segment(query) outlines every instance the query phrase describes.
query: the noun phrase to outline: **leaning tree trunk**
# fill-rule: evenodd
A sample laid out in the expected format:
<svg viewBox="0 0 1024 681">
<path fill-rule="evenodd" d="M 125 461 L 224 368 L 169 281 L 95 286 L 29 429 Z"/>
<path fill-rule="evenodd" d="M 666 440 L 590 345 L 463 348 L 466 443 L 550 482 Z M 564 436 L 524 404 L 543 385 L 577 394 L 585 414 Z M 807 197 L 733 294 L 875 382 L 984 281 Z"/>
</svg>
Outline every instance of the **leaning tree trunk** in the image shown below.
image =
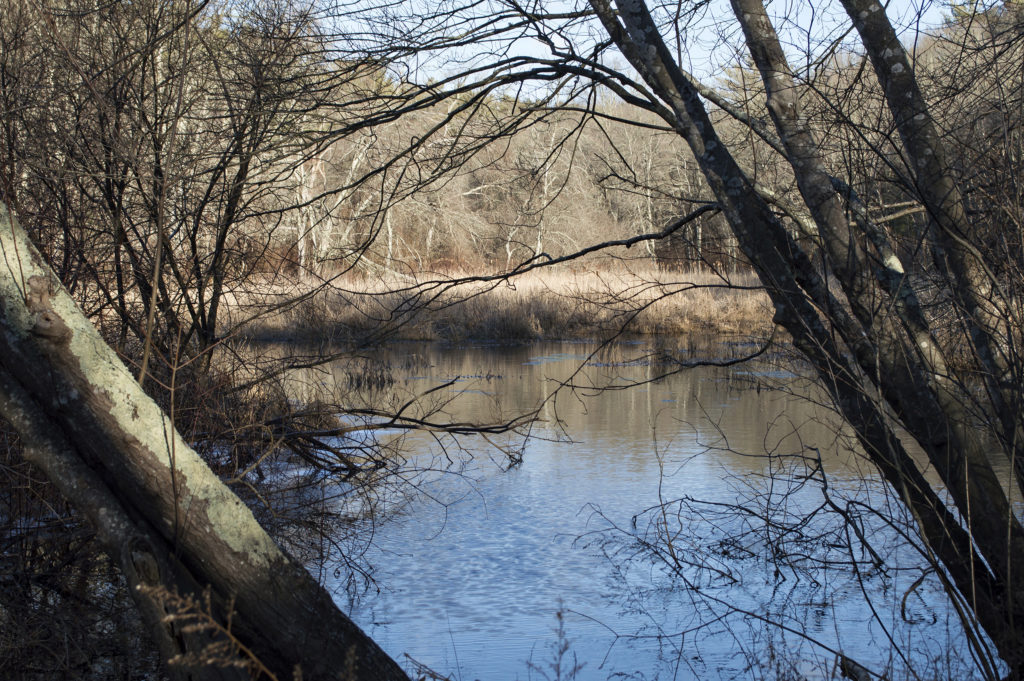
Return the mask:
<svg viewBox="0 0 1024 681">
<path fill-rule="evenodd" d="M 992 447 L 979 434 L 960 386 L 953 380 L 950 365 L 894 250 L 867 217 L 859 222 L 863 233 L 858 235 L 847 220 L 839 192 L 801 108 L 800 93 L 762 0 L 732 0 L 735 14 L 744 31 L 746 43 L 765 84 L 768 109 L 806 205 L 814 219 L 823 255 L 833 272 L 858 325 L 847 329 L 837 322 L 835 326 L 862 370 L 862 377 L 881 393 L 936 467 L 957 507 L 963 509 L 971 539 L 989 562 L 987 569 L 975 569 L 972 549 L 938 533 L 930 545 L 949 570 L 961 593 L 972 595 L 976 614 L 1009 664 L 1021 664 L 1021 638 L 1016 625 L 1021 613 L 1013 592 L 1016 557 L 1024 556 L 1024 530 L 1016 521 L 1001 482 L 988 457 Z M 915 493 L 898 477 L 891 481 L 913 510 Z M 884 466 L 891 460 L 887 450 L 869 449 L 872 459 Z M 987 411 L 1013 419 L 1000 399 Z M 978 298 L 966 283 L 957 281 L 953 289 Z M 878 250 L 873 262 L 862 247 L 869 242 Z M 952 176 L 943 175 L 945 184 L 956 189 Z M 935 178 L 925 176 L 920 183 L 929 186 Z M 998 320 L 986 328 L 991 332 L 998 326 Z M 941 148 L 936 138 L 929 149 Z M 920 109 L 914 117 L 925 119 Z"/>
<path fill-rule="evenodd" d="M 300 669 L 302 679 L 408 680 L 401 668 L 336 607 L 329 594 L 270 538 L 243 503 L 218 478 L 178 434 L 168 417 L 144 392 L 71 299 L 22 230 L 0 204 L 0 413 L 23 435 L 27 458 L 41 469 L 97 531 L 98 538 L 123 569 L 137 603 L 165 659 L 177 657 L 179 664 L 169 668 L 178 678 L 239 678 L 238 669 L 224 665 L 231 661 L 258 669 L 260 664 L 283 680 Z M 188 627 L 171 615 L 191 604 L 206 604 L 210 595 L 205 627 Z"/>
<path fill-rule="evenodd" d="M 667 109 L 662 115 L 688 143 L 738 241 L 775 306 L 775 321 L 790 332 L 795 346 L 815 368 L 838 410 L 849 421 L 865 451 L 912 512 L 927 548 L 935 554 L 941 574 L 952 578 L 954 603 L 966 603 L 963 620 L 969 635 L 982 626 L 1015 678 L 1024 678 L 1024 597 L 1017 571 L 1024 558 L 1024 530 L 986 455 L 984 439 L 975 432 L 966 396 L 954 394 L 945 380 L 945 360 L 931 345 L 927 325 L 904 283 L 894 282 L 893 272 L 881 271 L 877 282 L 864 274 L 871 271 L 861 248 L 862 237 L 852 232 L 809 129 L 801 120 L 793 83 L 765 13 L 757 0 L 733 0 L 752 51 L 765 80 L 771 115 L 782 140 L 775 146 L 794 169 L 802 195 L 823 245 L 821 252 L 842 288 L 829 285 L 801 245 L 795 242 L 719 138 L 696 87 L 675 62 L 644 0 L 590 0 L 590 4 L 615 44 Z M 928 483 L 901 443 L 900 425 L 923 447 L 943 482 L 949 501 Z M 970 335 L 984 361 L 986 335 L 995 336 L 1006 330 L 975 302 L 965 299 L 964 306 L 976 323 Z M 1005 440 L 1014 443 L 1017 414 L 999 413 L 999 389 L 1013 395 L 1020 387 L 1004 385 L 1006 373 L 997 367 L 998 384 L 993 392 L 993 410 L 1007 423 Z M 885 267 L 898 270 L 899 261 L 885 256 Z M 962 277 L 953 279 L 956 288 L 973 286 Z M 983 652 L 987 644 L 974 637 Z M 884 14 L 875 3 L 869 10 Z M 1013 461 L 1016 449 L 1007 451 Z"/>
</svg>

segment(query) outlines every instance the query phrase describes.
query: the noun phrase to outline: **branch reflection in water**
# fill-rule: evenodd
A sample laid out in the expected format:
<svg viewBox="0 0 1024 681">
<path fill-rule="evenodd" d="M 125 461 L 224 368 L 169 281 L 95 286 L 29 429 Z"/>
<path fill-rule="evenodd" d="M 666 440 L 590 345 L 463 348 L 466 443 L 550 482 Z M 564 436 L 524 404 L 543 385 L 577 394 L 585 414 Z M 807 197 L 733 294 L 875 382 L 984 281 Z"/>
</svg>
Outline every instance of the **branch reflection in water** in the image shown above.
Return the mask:
<svg viewBox="0 0 1024 681">
<path fill-rule="evenodd" d="M 753 677 L 827 678 L 838 672 L 841 654 L 897 679 L 911 666 L 919 673 L 971 675 L 956 654 L 962 641 L 935 578 L 914 551 L 912 534 L 900 538 L 900 516 L 884 487 L 850 446 L 850 440 L 796 369 L 762 361 L 728 368 L 697 368 L 628 390 L 566 390 L 544 404 L 516 467 L 484 443 L 457 462 L 455 475 L 438 470 L 437 441 L 424 432 L 407 435 L 406 452 L 425 461 L 415 494 L 376 527 L 366 556 L 381 590 L 362 594 L 351 603 L 354 618 L 393 656 L 410 658 L 454 679 L 517 679 L 571 674 L 577 679 Z M 508 347 L 453 347 L 400 343 L 382 352 L 393 367 L 411 367 L 395 384 L 417 392 L 450 380 L 444 411 L 454 421 L 487 421 L 536 408 L 552 388 L 586 362 L 574 384 L 618 385 L 650 379 L 666 367 L 655 362 L 628 360 L 653 353 L 646 344 L 621 345 L 595 356 L 587 343 L 545 343 Z M 720 346 L 718 354 L 740 354 L 750 349 Z"/>
</svg>

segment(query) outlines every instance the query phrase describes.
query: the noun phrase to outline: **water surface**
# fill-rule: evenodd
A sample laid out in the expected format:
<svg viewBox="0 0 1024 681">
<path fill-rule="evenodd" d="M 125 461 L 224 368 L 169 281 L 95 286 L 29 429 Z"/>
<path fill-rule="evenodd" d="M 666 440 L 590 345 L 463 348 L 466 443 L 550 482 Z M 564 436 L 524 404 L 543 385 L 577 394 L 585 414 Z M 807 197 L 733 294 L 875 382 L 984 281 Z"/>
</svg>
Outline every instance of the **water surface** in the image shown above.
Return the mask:
<svg viewBox="0 0 1024 681">
<path fill-rule="evenodd" d="M 879 669 L 905 668 L 891 640 L 912 651 L 909 663 L 930 670 L 943 663 L 938 657 L 966 653 L 935 585 L 927 577 L 912 593 L 907 590 L 924 572 L 914 554 L 877 534 L 878 549 L 905 569 L 885 571 L 779 569 L 766 561 L 776 540 L 754 520 L 717 514 L 718 506 L 669 506 L 674 550 L 699 564 L 689 573 L 670 574 L 643 555 L 635 540 L 658 514 L 643 513 L 661 500 L 686 499 L 813 508 L 822 503 L 820 488 L 811 485 L 787 498 L 781 493 L 792 481 L 769 474 L 783 467 L 789 455 L 819 453 L 835 496 L 882 502 L 885 493 L 837 433 L 833 417 L 807 399 L 809 389 L 790 371 L 767 365 L 693 369 L 625 390 L 567 389 L 544 403 L 544 397 L 576 371 L 575 384 L 618 387 L 654 378 L 666 365 L 630 360 L 648 351 L 644 345 L 625 345 L 596 356 L 586 343 L 550 343 L 519 347 L 461 347 L 400 344 L 389 349 L 387 359 L 399 372 L 398 388 L 419 392 L 448 381 L 441 419 L 487 421 L 544 405 L 517 464 L 480 439 L 460 440 L 473 451 L 438 456 L 438 441 L 421 433 L 404 443 L 432 470 L 451 459 L 450 473 L 422 473 L 408 499 L 386 522 L 377 522 L 367 557 L 381 590 L 365 594 L 352 605 L 354 619 L 391 654 L 411 668 L 413 660 L 455 680 L 569 678 L 572 667 L 581 665 L 574 678 L 762 678 L 794 668 L 808 678 L 829 678 L 835 670 L 835 655 L 809 643 L 812 639 Z M 819 549 L 826 552 L 842 536 L 821 534 Z M 786 630 L 765 626 L 762 617 L 785 624 Z M 708 562 L 707 546 L 726 546 Z"/>
</svg>

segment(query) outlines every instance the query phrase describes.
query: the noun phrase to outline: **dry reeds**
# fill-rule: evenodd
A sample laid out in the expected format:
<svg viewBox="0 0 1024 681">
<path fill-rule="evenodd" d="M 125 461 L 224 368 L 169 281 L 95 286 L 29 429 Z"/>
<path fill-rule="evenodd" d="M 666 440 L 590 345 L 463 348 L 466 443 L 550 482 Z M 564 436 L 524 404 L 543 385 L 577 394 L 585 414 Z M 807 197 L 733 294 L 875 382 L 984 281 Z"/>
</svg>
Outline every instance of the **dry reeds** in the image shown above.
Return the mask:
<svg viewBox="0 0 1024 681">
<path fill-rule="evenodd" d="M 283 311 L 261 317 L 245 329 L 246 333 L 263 337 L 368 342 L 394 339 L 455 341 L 474 340 L 520 342 L 544 339 L 603 338 L 613 334 L 662 335 L 764 333 L 771 327 L 769 302 L 753 275 L 742 273 L 726 278 L 703 272 L 571 271 L 566 269 L 534 272 L 498 282 L 480 280 L 469 274 L 436 280 L 425 276 L 405 279 L 349 279 L 332 286 Z"/>
</svg>

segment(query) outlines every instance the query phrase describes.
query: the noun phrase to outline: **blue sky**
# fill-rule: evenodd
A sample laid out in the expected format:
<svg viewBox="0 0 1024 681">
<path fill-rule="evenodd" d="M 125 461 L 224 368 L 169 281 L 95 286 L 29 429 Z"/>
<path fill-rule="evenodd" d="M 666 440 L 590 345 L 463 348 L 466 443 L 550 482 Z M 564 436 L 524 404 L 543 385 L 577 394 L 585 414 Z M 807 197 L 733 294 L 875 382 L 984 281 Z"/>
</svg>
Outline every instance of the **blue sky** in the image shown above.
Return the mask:
<svg viewBox="0 0 1024 681">
<path fill-rule="evenodd" d="M 669 26 L 676 25 L 684 47 L 677 52 L 683 67 L 710 84 L 745 55 L 745 49 L 728 0 L 677 0 L 671 3 L 648 0 L 649 6 Z M 401 31 L 403 25 L 457 27 L 460 31 L 471 27 L 494 26 L 487 21 L 501 12 L 510 12 L 511 0 L 343 0 L 338 6 L 345 9 L 341 24 L 360 24 L 365 20 L 359 13 L 367 10 L 377 18 L 376 29 Z M 849 22 L 838 0 L 770 0 L 768 9 L 781 39 L 788 50 L 792 67 L 798 72 L 809 67 L 828 45 L 845 37 L 847 50 L 857 50 L 857 44 L 849 35 Z M 535 39 L 505 34 L 492 42 L 411 55 L 404 63 L 416 73 L 414 80 L 438 79 L 464 70 L 467 65 L 489 66 L 501 55 L 523 55 L 542 59 L 551 56 L 547 47 Z M 890 19 L 900 30 L 908 47 L 912 47 L 920 33 L 938 28 L 949 11 L 945 0 L 890 0 L 885 6 Z M 567 37 L 578 51 L 583 51 L 597 39 L 607 38 L 596 18 L 574 25 Z M 516 5 L 532 11 L 561 12 L 588 8 L 587 0 L 516 0 Z M 621 56 L 609 51 L 604 58 L 606 63 L 628 71 Z M 694 13 L 690 22 L 669 22 L 678 11 Z M 469 21 L 453 21 L 454 11 Z M 664 35 L 670 43 L 676 36 Z"/>
</svg>

